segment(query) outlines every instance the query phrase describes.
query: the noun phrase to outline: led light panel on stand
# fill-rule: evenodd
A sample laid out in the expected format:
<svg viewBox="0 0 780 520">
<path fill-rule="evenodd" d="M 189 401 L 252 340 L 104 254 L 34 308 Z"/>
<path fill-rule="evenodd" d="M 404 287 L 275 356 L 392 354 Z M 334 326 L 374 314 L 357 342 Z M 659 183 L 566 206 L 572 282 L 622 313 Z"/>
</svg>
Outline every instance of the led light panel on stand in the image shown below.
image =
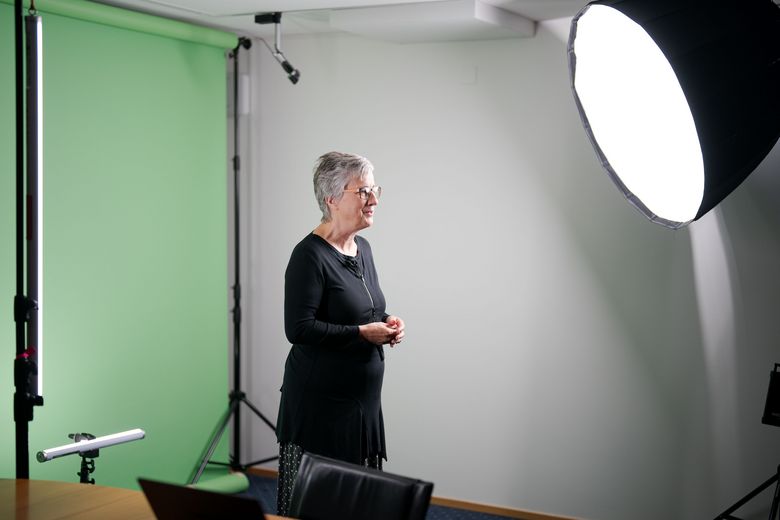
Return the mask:
<svg viewBox="0 0 780 520">
<path fill-rule="evenodd" d="M 568 50 L 572 88 L 585 129 L 604 168 L 627 199 L 649 219 L 675 229 L 701 217 L 740 184 L 762 160 L 780 137 L 780 9 L 770 0 L 602 0 L 589 3 L 572 21 Z"/>
<path fill-rule="evenodd" d="M 42 30 L 41 16 L 25 16 L 27 56 L 27 125 L 27 205 L 27 296 L 36 304 L 30 311 L 27 333 L 27 343 L 28 351 L 37 370 L 32 376 L 32 386 L 37 396 L 43 396 L 43 99 Z"/>
</svg>

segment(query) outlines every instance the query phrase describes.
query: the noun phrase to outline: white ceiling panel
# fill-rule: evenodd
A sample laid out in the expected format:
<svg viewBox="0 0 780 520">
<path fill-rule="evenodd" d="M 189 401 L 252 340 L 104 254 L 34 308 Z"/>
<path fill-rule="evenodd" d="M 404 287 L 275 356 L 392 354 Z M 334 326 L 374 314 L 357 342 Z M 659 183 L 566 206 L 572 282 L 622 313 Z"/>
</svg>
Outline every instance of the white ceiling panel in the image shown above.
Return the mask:
<svg viewBox="0 0 780 520">
<path fill-rule="evenodd" d="M 385 6 L 338 10 L 331 11 L 330 24 L 332 28 L 366 37 L 402 43 L 506 38 L 515 37 L 532 37 L 535 31 L 535 22 L 512 12 L 475 0 L 456 0 L 447 2 Z"/>
<path fill-rule="evenodd" d="M 156 7 L 186 11 L 212 17 L 218 17 L 248 15 L 266 12 L 288 12 L 307 11 L 327 9 L 344 9 L 386 5 L 390 3 L 397 5 L 416 3 L 432 3 L 446 0 L 226 0 L 222 1 L 206 0 L 135 0 L 129 3 L 152 10 Z"/>
<path fill-rule="evenodd" d="M 368 38 L 404 42 L 492 39 L 533 36 L 535 27 L 533 22 L 575 15 L 587 2 L 586 0 L 253 0 L 94 0 L 101 3 L 231 31 L 243 36 L 266 38 L 273 37 L 273 25 L 259 25 L 254 22 L 254 14 L 282 11 L 282 33 L 287 35 L 308 33 L 347 32 Z"/>
</svg>

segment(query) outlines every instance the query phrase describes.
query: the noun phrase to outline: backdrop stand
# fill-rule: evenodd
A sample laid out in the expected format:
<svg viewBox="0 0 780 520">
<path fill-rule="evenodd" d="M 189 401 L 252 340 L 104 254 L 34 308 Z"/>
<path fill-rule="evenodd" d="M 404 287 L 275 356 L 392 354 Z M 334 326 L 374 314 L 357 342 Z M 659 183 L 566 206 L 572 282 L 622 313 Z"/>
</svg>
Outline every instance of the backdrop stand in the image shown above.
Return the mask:
<svg viewBox="0 0 780 520">
<path fill-rule="evenodd" d="M 247 38 L 240 38 L 238 44 L 231 53 L 234 65 L 233 89 L 234 127 L 233 139 L 234 143 L 233 171 L 234 175 L 234 277 L 233 295 L 234 299 L 233 318 L 233 389 L 229 394 L 229 402 L 227 410 L 221 417 L 202 458 L 190 481 L 191 485 L 197 482 L 208 464 L 226 466 L 237 471 L 243 471 L 249 467 L 278 459 L 278 455 L 247 463 L 240 463 L 241 432 L 240 423 L 240 404 L 244 404 L 272 430 L 276 431 L 275 425 L 264 416 L 247 398 L 245 393 L 241 389 L 241 344 L 240 339 L 241 317 L 240 256 L 240 241 L 239 226 L 240 220 L 239 191 L 239 182 L 240 160 L 238 151 L 239 89 L 238 60 L 240 48 L 251 49 L 251 41 Z M 233 441 L 229 463 L 215 462 L 210 460 L 232 416 L 233 420 Z"/>
</svg>

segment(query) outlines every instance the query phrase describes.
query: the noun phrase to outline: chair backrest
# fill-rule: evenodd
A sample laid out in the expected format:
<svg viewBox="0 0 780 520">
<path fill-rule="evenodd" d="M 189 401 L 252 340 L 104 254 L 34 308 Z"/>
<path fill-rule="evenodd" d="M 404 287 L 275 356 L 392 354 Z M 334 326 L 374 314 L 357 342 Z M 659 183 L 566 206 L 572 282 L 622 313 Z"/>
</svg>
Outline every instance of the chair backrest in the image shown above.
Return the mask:
<svg viewBox="0 0 780 520">
<path fill-rule="evenodd" d="M 380 471 L 311 454 L 305 452 L 293 488 L 289 516 L 306 520 L 330 520 L 334 519 L 353 520 L 365 519 L 376 520 L 424 520 L 433 490 L 432 483 Z"/>
</svg>

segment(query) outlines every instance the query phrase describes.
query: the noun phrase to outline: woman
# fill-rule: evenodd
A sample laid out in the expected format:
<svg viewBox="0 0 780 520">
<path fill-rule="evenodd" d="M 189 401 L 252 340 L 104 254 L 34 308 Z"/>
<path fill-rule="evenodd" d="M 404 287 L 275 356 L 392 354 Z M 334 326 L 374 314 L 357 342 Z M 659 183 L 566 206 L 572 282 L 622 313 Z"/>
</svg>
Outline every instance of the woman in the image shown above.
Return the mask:
<svg viewBox="0 0 780 520">
<path fill-rule="evenodd" d="M 288 513 L 291 489 L 304 451 L 380 469 L 386 454 L 381 403 L 381 391 L 384 368 L 383 344 L 396 345 L 404 338 L 404 320 L 385 313 L 385 298 L 380 288 L 369 243 L 356 233 L 372 225 L 381 190 L 374 182 L 373 167 L 367 159 L 353 154 L 331 152 L 319 157 L 314 170 L 314 190 L 322 215 L 321 223 L 294 248 L 285 275 L 285 332 L 292 346 L 286 362 L 277 427 L 277 437 L 280 447 L 278 501 L 278 514 L 284 516 Z"/>
</svg>

